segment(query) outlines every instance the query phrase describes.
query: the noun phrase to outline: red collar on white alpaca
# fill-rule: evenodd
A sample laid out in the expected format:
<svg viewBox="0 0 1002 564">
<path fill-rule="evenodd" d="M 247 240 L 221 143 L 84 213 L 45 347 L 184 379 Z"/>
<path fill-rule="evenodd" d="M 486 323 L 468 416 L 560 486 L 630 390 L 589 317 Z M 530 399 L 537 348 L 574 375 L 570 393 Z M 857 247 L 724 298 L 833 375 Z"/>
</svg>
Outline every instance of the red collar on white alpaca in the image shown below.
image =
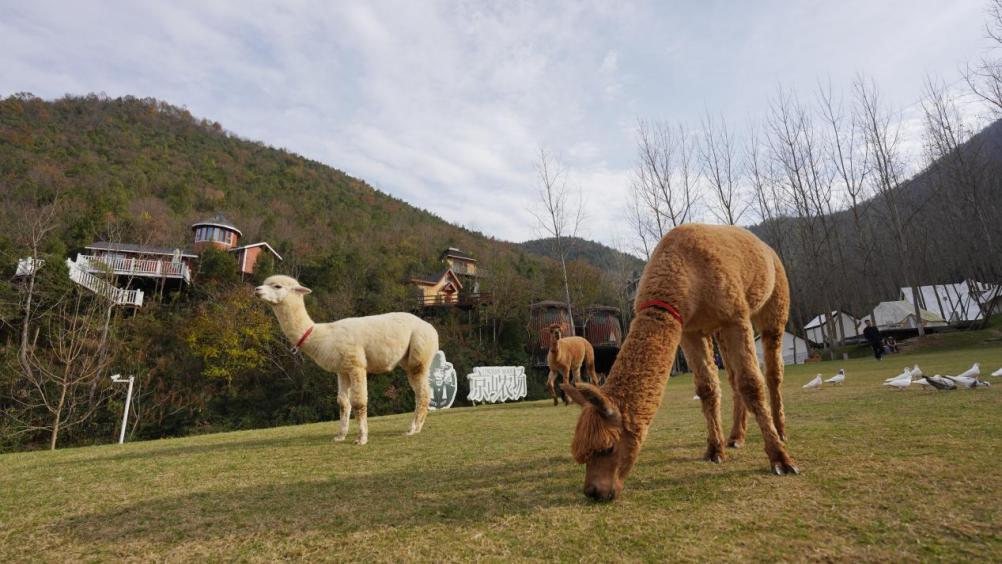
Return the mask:
<svg viewBox="0 0 1002 564">
<path fill-rule="evenodd" d="M 683 324 L 682 316 L 676 308 L 670 304 L 664 301 L 655 299 L 644 302 L 638 305 L 637 309 L 638 313 L 645 309 L 653 307 L 664 310 L 676 318 L 680 325 Z"/>
<path fill-rule="evenodd" d="M 315 326 L 311 325 L 304 333 L 292 349 L 293 354 L 294 353 L 298 352 L 304 343 L 311 334 Z"/>
</svg>

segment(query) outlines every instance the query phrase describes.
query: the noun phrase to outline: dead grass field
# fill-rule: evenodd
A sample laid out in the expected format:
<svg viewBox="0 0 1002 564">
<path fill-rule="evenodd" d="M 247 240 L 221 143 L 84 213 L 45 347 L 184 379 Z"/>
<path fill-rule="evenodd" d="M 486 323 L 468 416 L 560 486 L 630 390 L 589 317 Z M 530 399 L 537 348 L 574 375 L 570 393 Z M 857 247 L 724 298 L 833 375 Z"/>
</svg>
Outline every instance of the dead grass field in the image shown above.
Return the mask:
<svg viewBox="0 0 1002 564">
<path fill-rule="evenodd" d="M 370 445 L 333 444 L 334 422 L 150 442 L 0 456 L 0 561 L 207 560 L 270 561 L 280 559 L 351 561 L 583 560 L 594 561 L 673 560 L 999 561 L 1002 557 L 1002 481 L 999 477 L 1002 412 L 1002 378 L 991 388 L 951 392 L 893 391 L 880 383 L 916 361 L 927 372 L 961 372 L 977 359 L 988 372 L 1002 366 L 1002 347 L 976 342 L 961 350 L 938 350 L 899 355 L 878 363 L 869 358 L 789 368 L 785 388 L 791 451 L 804 473 L 796 477 L 771 476 L 757 429 L 751 425 L 748 444 L 719 466 L 701 462 L 706 432 L 689 376 L 672 378 L 645 449 L 620 502 L 592 504 L 581 495 L 583 472 L 569 457 L 569 442 L 578 408 L 539 402 L 457 409 L 432 414 L 421 436 L 403 437 L 410 415 L 370 418 Z M 819 371 L 830 377 L 843 365 L 849 374 L 845 386 L 808 392 L 799 387 Z M 725 414 L 730 412 L 730 391 L 725 387 Z"/>
</svg>

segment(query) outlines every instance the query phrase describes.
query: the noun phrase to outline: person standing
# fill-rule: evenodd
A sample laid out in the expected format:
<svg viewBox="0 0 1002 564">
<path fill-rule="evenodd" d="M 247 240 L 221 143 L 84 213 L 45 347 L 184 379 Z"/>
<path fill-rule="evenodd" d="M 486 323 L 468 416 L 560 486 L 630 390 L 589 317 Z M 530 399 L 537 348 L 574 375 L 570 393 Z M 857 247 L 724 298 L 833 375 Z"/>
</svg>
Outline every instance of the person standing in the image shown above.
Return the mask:
<svg viewBox="0 0 1002 564">
<path fill-rule="evenodd" d="M 873 325 L 870 319 L 866 319 L 865 322 L 866 327 L 863 332 L 863 336 L 873 349 L 876 360 L 881 360 L 883 353 L 883 345 L 879 329 Z"/>
</svg>

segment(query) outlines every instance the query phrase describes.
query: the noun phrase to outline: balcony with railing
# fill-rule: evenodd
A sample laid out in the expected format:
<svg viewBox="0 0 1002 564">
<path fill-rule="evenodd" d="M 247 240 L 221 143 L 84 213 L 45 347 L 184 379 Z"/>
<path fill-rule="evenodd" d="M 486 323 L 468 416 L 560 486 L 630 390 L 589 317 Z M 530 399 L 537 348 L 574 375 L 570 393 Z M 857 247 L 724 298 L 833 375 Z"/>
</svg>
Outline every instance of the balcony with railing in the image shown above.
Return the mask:
<svg viewBox="0 0 1002 564">
<path fill-rule="evenodd" d="M 469 308 L 490 304 L 492 300 L 491 294 L 487 293 L 469 294 L 439 294 L 432 296 L 422 296 L 417 298 L 417 306 L 421 308 L 450 307 Z"/>
<path fill-rule="evenodd" d="M 89 272 L 94 273 L 104 273 L 122 276 L 134 276 L 141 277 L 182 279 L 189 284 L 191 280 L 191 274 L 188 265 L 183 262 L 104 255 L 78 255 L 76 262 Z"/>
</svg>

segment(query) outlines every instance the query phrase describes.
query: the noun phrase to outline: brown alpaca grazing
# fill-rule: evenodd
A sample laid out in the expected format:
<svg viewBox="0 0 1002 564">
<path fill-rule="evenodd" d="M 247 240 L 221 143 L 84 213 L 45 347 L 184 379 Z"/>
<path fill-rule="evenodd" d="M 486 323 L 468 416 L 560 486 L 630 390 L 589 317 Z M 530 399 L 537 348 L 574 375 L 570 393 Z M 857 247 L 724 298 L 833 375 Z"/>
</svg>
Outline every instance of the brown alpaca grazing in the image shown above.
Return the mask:
<svg viewBox="0 0 1002 564">
<path fill-rule="evenodd" d="M 548 327 L 550 334 L 550 347 L 547 357 L 547 362 L 549 370 L 547 385 L 553 399 L 555 407 L 558 403 L 555 381 L 558 373 L 563 376 L 564 384 L 581 381 L 581 365 L 587 362 L 589 379 L 593 383 L 598 382 L 595 371 L 595 360 L 593 347 L 586 339 L 577 336 L 561 337 L 562 333 L 559 324 L 553 324 Z M 565 395 L 564 402 L 566 406 L 569 402 Z"/>
<path fill-rule="evenodd" d="M 656 247 L 640 281 L 635 306 L 636 315 L 625 342 L 602 389 L 590 384 L 562 387 L 582 407 L 571 449 L 576 462 L 586 464 L 585 495 L 596 500 L 612 500 L 620 494 L 625 480 L 636 461 L 651 422 L 657 412 L 679 344 L 692 370 L 708 429 L 706 460 L 719 463 L 724 459 L 718 376 L 712 355 L 712 335 L 716 335 L 736 394 L 735 423 L 730 442 L 735 447 L 744 440 L 744 409 L 753 413 L 762 432 L 772 471 L 779 475 L 799 472 L 784 446 L 785 426 L 780 386 L 783 376 L 781 341 L 788 315 L 789 289 L 784 267 L 773 250 L 745 229 L 731 226 L 684 225 L 671 230 Z M 752 323 L 761 332 L 766 368 L 765 383 L 758 367 Z M 771 403 L 764 398 L 768 388 Z"/>
</svg>

